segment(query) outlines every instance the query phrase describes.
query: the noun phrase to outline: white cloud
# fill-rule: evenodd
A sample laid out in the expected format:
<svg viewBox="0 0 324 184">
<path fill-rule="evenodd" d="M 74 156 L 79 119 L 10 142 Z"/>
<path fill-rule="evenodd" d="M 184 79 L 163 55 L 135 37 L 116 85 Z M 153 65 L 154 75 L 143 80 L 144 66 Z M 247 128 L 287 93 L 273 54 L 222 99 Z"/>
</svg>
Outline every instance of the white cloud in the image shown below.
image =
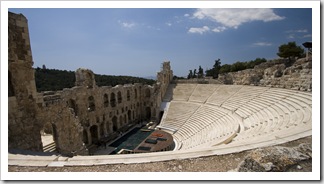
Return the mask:
<svg viewBox="0 0 324 184">
<path fill-rule="evenodd" d="M 296 30 L 296 32 L 301 33 L 307 33 L 309 31 L 307 29 L 303 29 L 301 30 Z"/>
<path fill-rule="evenodd" d="M 294 34 L 290 34 L 286 37 L 289 39 L 294 39 L 295 37 L 295 35 Z"/>
<path fill-rule="evenodd" d="M 197 10 L 193 15 L 194 18 L 201 19 L 209 19 L 229 28 L 237 28 L 242 24 L 247 22 L 258 21 L 269 22 L 271 21 L 282 20 L 285 18 L 275 14 L 272 9 L 264 9 L 260 8 L 246 9 L 236 8 L 234 9 L 197 9 Z"/>
<path fill-rule="evenodd" d="M 172 26 L 172 23 L 168 22 L 165 24 L 168 26 Z"/>
<path fill-rule="evenodd" d="M 135 26 L 135 23 L 126 22 L 118 21 L 121 26 L 125 28 L 131 28 Z"/>
<path fill-rule="evenodd" d="M 145 27 L 152 30 L 156 30 L 158 31 L 162 30 L 158 27 L 148 25 Z"/>
<path fill-rule="evenodd" d="M 264 42 L 257 42 L 252 44 L 255 46 L 272 46 L 272 43 Z"/>
<path fill-rule="evenodd" d="M 216 32 L 222 32 L 227 29 L 227 28 L 223 26 L 219 26 L 215 28 L 211 31 Z"/>
<path fill-rule="evenodd" d="M 288 33 L 306 33 L 309 31 L 306 29 L 300 29 L 298 30 L 291 30 L 285 31 Z"/>
<path fill-rule="evenodd" d="M 211 29 L 207 26 L 204 26 L 200 28 L 191 28 L 187 31 L 190 33 L 196 33 L 203 34 L 203 33 L 208 31 Z"/>
<path fill-rule="evenodd" d="M 191 15 L 187 14 L 184 14 L 184 17 L 189 17 Z"/>
<path fill-rule="evenodd" d="M 304 35 L 303 38 L 313 37 L 312 36 L 311 34 L 306 34 L 308 35 Z"/>
</svg>

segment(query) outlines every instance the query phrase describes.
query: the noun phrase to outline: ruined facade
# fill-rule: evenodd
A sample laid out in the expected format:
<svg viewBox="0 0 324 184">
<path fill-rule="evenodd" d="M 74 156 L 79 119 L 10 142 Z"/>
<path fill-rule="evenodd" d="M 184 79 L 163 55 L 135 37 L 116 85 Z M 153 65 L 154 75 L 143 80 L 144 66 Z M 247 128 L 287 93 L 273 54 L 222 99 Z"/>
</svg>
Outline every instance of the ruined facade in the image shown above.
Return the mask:
<svg viewBox="0 0 324 184">
<path fill-rule="evenodd" d="M 52 134 L 55 142 L 56 148 L 60 153 L 68 155 L 89 154 L 89 147 L 102 141 L 112 140 L 117 137 L 119 133 L 127 131 L 133 126 L 144 121 L 159 121 L 159 115 L 161 100 L 165 93 L 169 83 L 173 76 L 170 66 L 170 62 L 164 62 L 161 71 L 157 75 L 157 83 L 152 86 L 140 84 L 118 85 L 114 87 L 108 86 L 98 87 L 95 81 L 93 71 L 86 69 L 78 69 L 76 72 L 76 78 L 75 87 L 55 92 L 47 92 L 37 93 L 35 84 L 34 73 L 28 30 L 27 19 L 22 15 L 9 13 L 9 119 L 8 123 L 9 127 L 9 148 L 23 149 L 37 151 L 42 151 L 41 130 Z"/>
</svg>

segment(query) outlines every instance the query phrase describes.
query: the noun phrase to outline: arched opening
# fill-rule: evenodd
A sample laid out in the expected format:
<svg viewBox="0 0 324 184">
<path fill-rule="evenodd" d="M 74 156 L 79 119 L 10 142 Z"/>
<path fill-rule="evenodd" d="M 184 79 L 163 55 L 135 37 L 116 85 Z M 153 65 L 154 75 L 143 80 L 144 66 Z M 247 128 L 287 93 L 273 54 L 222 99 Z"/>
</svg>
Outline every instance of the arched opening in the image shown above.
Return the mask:
<svg viewBox="0 0 324 184">
<path fill-rule="evenodd" d="M 112 119 L 113 125 L 113 130 L 114 132 L 118 130 L 117 118 L 115 115 Z"/>
<path fill-rule="evenodd" d="M 76 117 L 78 114 L 78 110 L 75 100 L 71 99 L 68 101 L 69 108 L 72 108 Z"/>
<path fill-rule="evenodd" d="M 88 99 L 88 105 L 89 103 L 88 110 L 89 112 L 90 110 L 90 112 L 95 110 L 95 103 L 93 95 L 92 97 L 91 95 Z"/>
<path fill-rule="evenodd" d="M 132 115 L 131 110 L 128 110 L 128 122 L 131 122 L 132 120 Z"/>
<path fill-rule="evenodd" d="M 59 146 L 55 143 L 57 143 L 57 130 L 55 124 L 48 122 L 49 123 L 45 123 L 45 124 L 40 132 L 41 136 L 42 143 L 43 147 L 43 152 L 57 152 L 57 146 Z"/>
<path fill-rule="evenodd" d="M 150 107 L 146 107 L 145 111 L 146 113 L 146 119 L 149 120 L 151 119 L 151 108 Z"/>
<path fill-rule="evenodd" d="M 94 80 L 92 75 L 90 74 L 92 73 L 88 73 L 86 74 L 88 79 L 87 83 L 87 87 L 89 88 L 93 88 L 93 80 Z"/>
<path fill-rule="evenodd" d="M 108 134 L 111 133 L 110 123 L 108 122 L 106 122 L 106 130 Z"/>
<path fill-rule="evenodd" d="M 156 117 L 156 109 L 154 108 L 153 107 L 153 111 L 151 116 L 155 119 Z"/>
<path fill-rule="evenodd" d="M 83 132 L 83 141 L 86 145 L 89 144 L 88 138 L 88 134 L 86 129 L 84 129 Z"/>
<path fill-rule="evenodd" d="M 105 133 L 105 130 L 104 123 L 105 122 L 101 123 L 100 128 L 100 137 L 104 137 Z"/>
<path fill-rule="evenodd" d="M 126 113 L 124 116 L 124 124 L 129 123 L 127 117 Z"/>
<path fill-rule="evenodd" d="M 104 106 L 105 108 L 109 106 L 109 100 L 107 99 L 109 99 L 107 94 L 104 94 Z"/>
<path fill-rule="evenodd" d="M 12 76 L 10 71 L 8 71 L 8 86 L 9 84 L 8 89 L 8 95 L 9 97 L 14 96 L 15 96 L 15 94 L 12 82 Z"/>
<path fill-rule="evenodd" d="M 124 122 L 123 116 L 121 115 L 120 117 L 119 126 L 122 127 Z"/>
<path fill-rule="evenodd" d="M 127 90 L 127 101 L 130 101 L 130 92 L 131 91 Z"/>
<path fill-rule="evenodd" d="M 110 100 L 111 107 L 115 107 L 116 105 L 116 100 L 115 93 L 111 93 Z"/>
<path fill-rule="evenodd" d="M 91 125 L 90 131 L 92 142 L 92 144 L 96 144 L 97 143 L 99 139 L 98 132 L 98 126 L 97 125 L 93 125 L 92 127 Z"/>
<path fill-rule="evenodd" d="M 150 89 L 148 88 L 146 89 L 145 90 L 145 96 L 146 98 L 150 98 L 151 94 Z"/>
<path fill-rule="evenodd" d="M 137 98 L 137 89 L 134 89 L 134 94 L 136 100 Z"/>
<path fill-rule="evenodd" d="M 119 104 L 122 103 L 122 96 L 120 90 L 117 94 L 118 102 Z"/>
</svg>

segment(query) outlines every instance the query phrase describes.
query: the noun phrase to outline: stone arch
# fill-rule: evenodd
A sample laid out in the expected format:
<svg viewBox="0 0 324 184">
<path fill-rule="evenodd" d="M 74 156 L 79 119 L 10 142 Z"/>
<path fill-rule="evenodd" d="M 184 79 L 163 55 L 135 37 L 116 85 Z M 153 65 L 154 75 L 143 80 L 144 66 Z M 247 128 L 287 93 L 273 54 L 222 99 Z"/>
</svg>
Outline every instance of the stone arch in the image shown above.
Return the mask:
<svg viewBox="0 0 324 184">
<path fill-rule="evenodd" d="M 43 151 L 46 152 L 52 152 L 57 150 L 58 146 L 58 140 L 57 142 L 58 135 L 57 128 L 55 124 L 50 122 L 46 122 L 43 126 L 41 130 L 40 131 L 42 141 L 45 138 L 46 142 L 42 142 L 43 147 Z M 56 146 L 55 147 L 54 149 L 46 150 L 45 146 L 48 147 L 48 145 Z"/>
<path fill-rule="evenodd" d="M 88 111 L 94 111 L 95 109 L 95 101 L 93 96 L 89 96 L 91 97 L 88 97 L 88 102 L 89 106 L 88 107 Z"/>
<path fill-rule="evenodd" d="M 94 144 L 98 142 L 99 141 L 98 126 L 96 125 L 94 125 L 90 127 L 91 140 L 92 144 Z"/>
<path fill-rule="evenodd" d="M 128 122 L 131 122 L 132 120 L 132 114 L 131 110 L 128 110 Z"/>
<path fill-rule="evenodd" d="M 137 118 L 135 116 L 135 111 L 133 109 L 132 114 L 132 119 L 133 119 Z"/>
<path fill-rule="evenodd" d="M 113 125 L 113 130 L 114 132 L 118 130 L 119 127 L 118 126 L 117 118 L 115 115 L 112 119 Z"/>
<path fill-rule="evenodd" d="M 147 120 L 150 120 L 151 118 L 151 108 L 150 107 L 146 107 L 145 109 L 145 113 L 146 115 L 145 116 Z"/>
<path fill-rule="evenodd" d="M 153 113 L 152 114 L 153 118 L 156 118 L 156 108 L 153 108 Z"/>
<path fill-rule="evenodd" d="M 111 93 L 110 98 L 110 103 L 111 107 L 116 107 L 116 97 L 115 93 Z"/>
<path fill-rule="evenodd" d="M 14 96 L 15 96 L 14 88 L 12 82 L 12 76 L 10 71 L 8 71 L 8 86 L 9 84 L 8 89 L 8 95 L 9 97 Z"/>
<path fill-rule="evenodd" d="M 78 108 L 76 104 L 75 100 L 71 99 L 70 98 L 68 102 L 69 108 L 72 108 L 76 117 L 78 114 Z"/>
<path fill-rule="evenodd" d="M 131 91 L 127 90 L 127 101 L 130 101 L 130 92 Z"/>
<path fill-rule="evenodd" d="M 134 95 L 135 97 L 133 98 L 137 99 L 137 89 L 134 89 Z"/>
<path fill-rule="evenodd" d="M 108 122 L 106 122 L 106 130 L 108 134 L 111 133 L 110 123 Z"/>
<path fill-rule="evenodd" d="M 124 122 L 123 115 L 120 115 L 119 124 L 119 125 L 121 128 Z"/>
<path fill-rule="evenodd" d="M 110 97 L 110 101 L 111 107 L 115 107 L 116 105 L 116 98 L 115 93 L 112 92 Z"/>
<path fill-rule="evenodd" d="M 88 135 L 88 133 L 86 129 L 83 129 L 83 141 L 86 145 L 89 144 Z"/>
<path fill-rule="evenodd" d="M 94 81 L 93 76 L 89 71 L 88 73 L 86 73 L 88 79 L 87 84 L 88 88 L 93 88 L 93 79 Z"/>
<path fill-rule="evenodd" d="M 59 142 L 58 141 L 58 132 L 56 124 L 52 123 L 51 126 L 52 124 L 52 132 L 53 140 L 55 144 L 56 149 L 59 150 L 60 146 Z"/>
<path fill-rule="evenodd" d="M 104 137 L 105 133 L 105 124 L 103 121 L 100 125 L 100 137 Z"/>
<path fill-rule="evenodd" d="M 104 94 L 104 106 L 105 108 L 109 106 L 109 99 L 107 94 Z"/>
<path fill-rule="evenodd" d="M 147 88 L 145 90 L 145 96 L 146 98 L 150 98 L 151 94 L 150 90 L 151 89 Z"/>
<path fill-rule="evenodd" d="M 120 91 L 119 90 L 117 94 L 118 104 L 122 103 L 122 95 Z"/>
</svg>

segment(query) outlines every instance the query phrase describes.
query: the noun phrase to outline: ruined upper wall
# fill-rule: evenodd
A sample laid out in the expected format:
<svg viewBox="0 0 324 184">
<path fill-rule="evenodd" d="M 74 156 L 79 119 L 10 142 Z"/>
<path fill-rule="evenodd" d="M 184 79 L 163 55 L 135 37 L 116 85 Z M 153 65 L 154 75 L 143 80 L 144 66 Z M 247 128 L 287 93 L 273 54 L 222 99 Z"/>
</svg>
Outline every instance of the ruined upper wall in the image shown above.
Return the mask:
<svg viewBox="0 0 324 184">
<path fill-rule="evenodd" d="M 164 96 L 169 85 L 173 78 L 173 71 L 171 69 L 170 61 L 166 61 L 162 63 L 161 71 L 157 73 L 157 84 L 161 86 L 161 98 L 162 100 Z"/>
<path fill-rule="evenodd" d="M 26 62 L 33 66 L 32 59 L 31 47 L 30 43 L 28 27 L 28 22 L 25 16 L 21 14 L 16 14 L 9 12 L 8 15 L 9 15 L 8 26 L 9 28 L 8 33 L 8 39 L 9 45 L 8 43 L 9 50 L 8 48 L 9 54 L 9 63 L 12 62 Z"/>
<path fill-rule="evenodd" d="M 92 88 L 96 87 L 95 75 L 94 74 L 91 70 L 87 69 L 80 68 L 76 70 L 75 75 L 76 79 L 75 86 L 83 86 L 87 88 Z"/>
</svg>

